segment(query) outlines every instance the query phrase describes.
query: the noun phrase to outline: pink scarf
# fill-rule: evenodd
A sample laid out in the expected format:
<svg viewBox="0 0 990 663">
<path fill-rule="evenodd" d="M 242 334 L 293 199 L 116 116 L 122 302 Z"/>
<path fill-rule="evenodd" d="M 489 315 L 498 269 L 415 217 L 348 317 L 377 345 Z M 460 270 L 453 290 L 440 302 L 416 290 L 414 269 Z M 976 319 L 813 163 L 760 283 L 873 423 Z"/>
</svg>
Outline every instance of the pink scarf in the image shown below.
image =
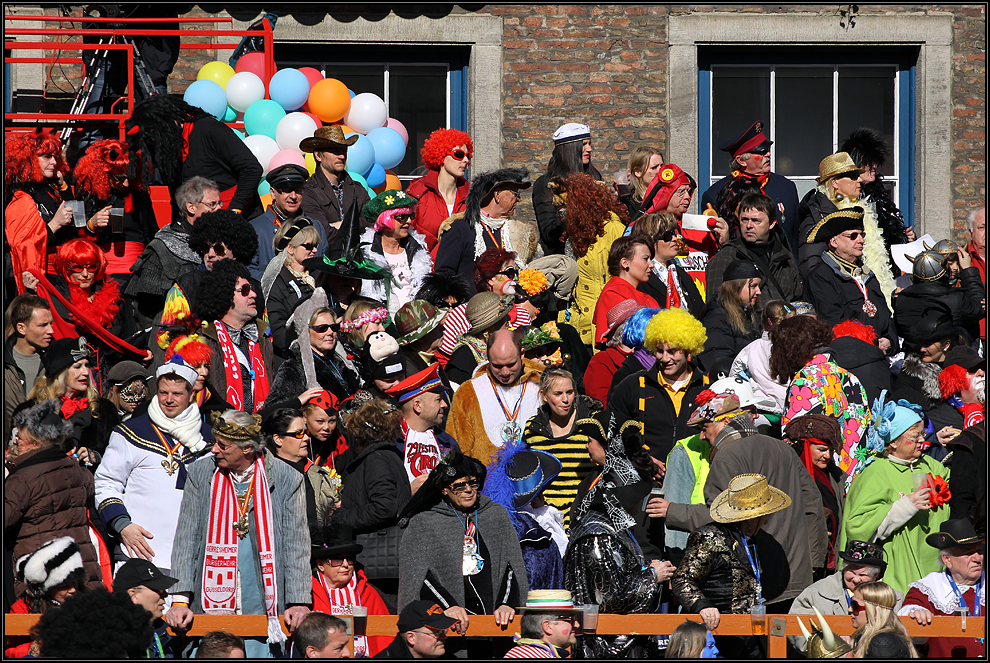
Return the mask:
<svg viewBox="0 0 990 663">
<path fill-rule="evenodd" d="M 236 601 L 238 536 L 234 529 L 238 519 L 239 501 L 229 471 L 217 468 L 212 480 L 209 523 L 203 573 L 203 609 L 206 614 L 230 615 L 235 613 Z M 278 603 L 276 570 L 273 540 L 273 522 L 271 498 L 263 460 L 260 456 L 255 461 L 251 487 L 254 503 L 254 520 L 263 579 L 264 595 L 268 620 L 268 643 L 278 643 L 287 640 L 279 621 L 277 610 Z"/>
<path fill-rule="evenodd" d="M 261 350 L 260 343 L 249 340 L 249 351 L 253 383 L 253 403 L 250 408 L 246 408 L 243 399 L 243 377 L 242 368 L 237 358 L 235 347 L 223 322 L 217 319 L 214 323 L 219 343 L 223 356 L 227 389 L 226 394 L 226 399 L 235 409 L 253 413 L 259 412 L 263 406 L 269 392 L 269 382 Z"/>
</svg>

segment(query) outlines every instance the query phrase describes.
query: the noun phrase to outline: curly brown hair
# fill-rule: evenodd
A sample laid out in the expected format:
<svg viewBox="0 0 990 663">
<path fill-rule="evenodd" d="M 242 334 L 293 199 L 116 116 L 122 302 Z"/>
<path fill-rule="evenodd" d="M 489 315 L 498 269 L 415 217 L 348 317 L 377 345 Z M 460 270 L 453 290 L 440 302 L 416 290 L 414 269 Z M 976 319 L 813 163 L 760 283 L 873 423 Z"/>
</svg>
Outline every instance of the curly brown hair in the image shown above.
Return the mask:
<svg viewBox="0 0 990 663">
<path fill-rule="evenodd" d="M 627 207 L 619 202 L 614 191 L 604 186 L 588 175 L 581 173 L 575 173 L 566 178 L 565 183 L 567 193 L 566 204 L 566 230 L 564 238 L 570 238 L 575 256 L 580 258 L 586 255 L 591 245 L 600 237 L 604 235 L 604 226 L 610 212 L 614 213 L 624 224 L 628 221 Z"/>
<path fill-rule="evenodd" d="M 769 361 L 771 376 L 780 383 L 787 383 L 813 358 L 816 349 L 825 346 L 833 340 L 833 332 L 828 324 L 809 316 L 798 315 L 794 317 L 783 319 L 768 332 L 772 345 Z"/>
<path fill-rule="evenodd" d="M 365 403 L 352 413 L 344 418 L 344 426 L 357 451 L 362 451 L 370 445 L 377 442 L 386 441 L 390 442 L 398 439 L 402 417 L 401 412 L 390 403 L 377 398 Z"/>
</svg>

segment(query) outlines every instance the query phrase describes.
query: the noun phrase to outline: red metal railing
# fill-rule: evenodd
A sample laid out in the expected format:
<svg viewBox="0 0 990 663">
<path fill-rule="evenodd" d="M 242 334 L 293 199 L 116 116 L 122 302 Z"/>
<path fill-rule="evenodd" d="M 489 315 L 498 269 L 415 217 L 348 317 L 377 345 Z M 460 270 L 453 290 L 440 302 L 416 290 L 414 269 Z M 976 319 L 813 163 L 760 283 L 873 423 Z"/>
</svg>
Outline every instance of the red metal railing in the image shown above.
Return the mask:
<svg viewBox="0 0 990 663">
<path fill-rule="evenodd" d="M 122 114 L 46 113 L 4 113 L 5 132 L 12 128 L 31 129 L 38 124 L 55 124 L 71 121 L 75 123 L 117 121 L 121 141 L 125 138 L 124 126 L 134 108 L 133 77 L 133 47 L 129 44 L 85 44 L 81 42 L 20 42 L 9 38 L 17 36 L 41 36 L 53 34 L 51 28 L 5 28 L 4 49 L 16 50 L 41 50 L 56 51 L 56 56 L 31 58 L 5 57 L 4 63 L 48 63 L 61 62 L 71 64 L 82 64 L 82 58 L 61 59 L 58 54 L 62 51 L 119 50 L 128 52 L 127 112 Z M 204 50 L 235 49 L 238 43 L 217 43 L 216 37 L 264 36 L 265 74 L 269 80 L 274 72 L 272 25 L 267 19 L 262 19 L 262 30 L 205 29 L 119 29 L 114 27 L 89 29 L 58 29 L 58 35 L 69 37 L 81 36 L 114 37 L 157 36 L 208 37 L 209 43 L 180 43 L 180 49 Z M 4 15 L 5 21 L 31 21 L 53 23 L 144 24 L 193 23 L 234 23 L 231 17 L 161 18 L 107 18 Z"/>
</svg>

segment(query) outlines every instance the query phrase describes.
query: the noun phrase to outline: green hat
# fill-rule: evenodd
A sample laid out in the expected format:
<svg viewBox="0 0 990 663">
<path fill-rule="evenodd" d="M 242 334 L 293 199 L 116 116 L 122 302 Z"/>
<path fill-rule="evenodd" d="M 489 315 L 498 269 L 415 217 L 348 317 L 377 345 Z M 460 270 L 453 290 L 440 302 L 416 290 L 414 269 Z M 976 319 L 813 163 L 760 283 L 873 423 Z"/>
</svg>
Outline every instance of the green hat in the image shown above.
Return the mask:
<svg viewBox="0 0 990 663">
<path fill-rule="evenodd" d="M 445 315 L 438 312 L 432 304 L 424 300 L 417 299 L 406 303 L 395 313 L 394 322 L 396 330 L 400 335 L 396 340 L 400 346 L 407 345 L 422 338 L 431 332 L 442 323 Z"/>
<path fill-rule="evenodd" d="M 362 208 L 362 212 L 366 220 L 371 224 L 375 223 L 381 213 L 390 209 L 403 208 L 412 207 L 419 199 L 401 190 L 389 189 L 379 194 Z"/>
</svg>

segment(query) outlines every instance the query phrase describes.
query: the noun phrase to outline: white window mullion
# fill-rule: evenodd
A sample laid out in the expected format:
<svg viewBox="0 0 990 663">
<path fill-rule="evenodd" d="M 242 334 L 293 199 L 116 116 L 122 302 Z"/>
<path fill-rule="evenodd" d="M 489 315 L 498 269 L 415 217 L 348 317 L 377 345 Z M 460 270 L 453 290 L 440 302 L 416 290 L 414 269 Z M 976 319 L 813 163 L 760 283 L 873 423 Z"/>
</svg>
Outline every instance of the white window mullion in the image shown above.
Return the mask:
<svg viewBox="0 0 990 663">
<path fill-rule="evenodd" d="M 383 101 L 385 102 L 387 111 L 387 116 L 391 117 L 390 106 L 390 93 L 389 78 L 390 76 L 389 65 L 390 64 L 386 63 L 384 69 L 384 97 Z"/>
<path fill-rule="evenodd" d="M 898 188 L 900 184 L 900 140 L 901 136 L 900 131 L 900 74 L 899 67 L 894 67 L 894 130 L 892 152 L 893 150 L 894 170 L 894 200 L 897 201 Z"/>
<path fill-rule="evenodd" d="M 775 66 L 771 65 L 770 70 L 770 141 L 776 142 L 776 93 L 775 76 L 776 70 Z M 776 150 L 771 149 L 771 171 L 775 171 Z"/>
<path fill-rule="evenodd" d="M 451 121 L 451 73 L 449 64 L 446 69 L 446 114 L 445 127 L 449 129 Z"/>
<path fill-rule="evenodd" d="M 838 152 L 839 113 L 839 76 L 838 67 L 834 65 L 833 70 L 833 141 L 832 154 Z"/>
</svg>

